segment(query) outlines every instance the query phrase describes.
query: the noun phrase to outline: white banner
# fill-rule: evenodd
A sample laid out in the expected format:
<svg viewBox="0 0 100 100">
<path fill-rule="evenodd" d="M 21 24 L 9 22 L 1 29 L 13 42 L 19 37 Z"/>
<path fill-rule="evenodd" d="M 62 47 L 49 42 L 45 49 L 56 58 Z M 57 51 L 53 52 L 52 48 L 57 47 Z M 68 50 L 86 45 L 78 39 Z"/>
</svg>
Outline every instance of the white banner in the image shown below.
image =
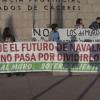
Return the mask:
<svg viewBox="0 0 100 100">
<path fill-rule="evenodd" d="M 53 71 L 51 70 L 58 71 L 69 71 L 69 69 L 74 72 L 92 72 L 96 71 L 96 72 L 100 70 L 100 43 L 98 42 L 57 42 L 59 43 L 53 42 L 14 42 L 12 43 L 0 43 L 0 73 L 11 72 L 23 72 L 42 71 Z"/>
<path fill-rule="evenodd" d="M 87 63 L 91 61 L 93 62 L 95 61 L 96 63 L 100 61 L 100 44 L 95 42 L 96 43 L 82 42 L 57 42 L 59 43 L 53 42 L 17 42 L 13 43 L 0 43 L 0 63 L 17 63 L 26 62 L 24 63 L 31 62 L 61 62 L 76 63 L 77 61 L 81 63 Z"/>
<path fill-rule="evenodd" d="M 68 28 L 69 29 L 65 28 L 61 28 L 63 29 L 58 29 L 58 31 L 60 35 L 60 40 L 63 41 L 78 41 L 83 42 L 87 40 L 94 42 L 100 42 L 100 30 L 84 29 L 86 28 L 82 29 Z M 49 36 L 51 31 L 51 29 L 47 28 L 34 28 L 32 31 L 32 37 L 33 41 L 48 41 Z"/>
</svg>

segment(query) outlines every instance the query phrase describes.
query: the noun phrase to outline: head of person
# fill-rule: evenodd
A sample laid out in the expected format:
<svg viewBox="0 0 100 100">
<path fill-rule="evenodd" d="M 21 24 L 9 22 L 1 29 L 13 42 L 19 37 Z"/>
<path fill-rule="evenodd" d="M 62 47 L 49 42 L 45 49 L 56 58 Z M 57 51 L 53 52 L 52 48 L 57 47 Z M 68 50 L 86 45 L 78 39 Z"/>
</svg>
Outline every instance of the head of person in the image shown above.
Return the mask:
<svg viewBox="0 0 100 100">
<path fill-rule="evenodd" d="M 57 24 L 53 24 L 51 25 L 52 31 L 57 31 L 58 25 Z"/>
<path fill-rule="evenodd" d="M 97 23 L 100 23 L 100 17 L 97 17 L 96 20 Z"/>
<path fill-rule="evenodd" d="M 15 37 L 13 36 L 9 27 L 5 27 L 3 33 L 3 38 L 2 36 L 3 41 L 8 42 L 15 42 Z"/>
<path fill-rule="evenodd" d="M 6 37 L 10 37 L 11 33 L 10 28 L 8 27 L 6 27 L 3 32 L 3 35 Z"/>
<path fill-rule="evenodd" d="M 76 21 L 76 25 L 82 25 L 83 23 L 83 22 L 82 18 L 78 18 Z"/>
</svg>

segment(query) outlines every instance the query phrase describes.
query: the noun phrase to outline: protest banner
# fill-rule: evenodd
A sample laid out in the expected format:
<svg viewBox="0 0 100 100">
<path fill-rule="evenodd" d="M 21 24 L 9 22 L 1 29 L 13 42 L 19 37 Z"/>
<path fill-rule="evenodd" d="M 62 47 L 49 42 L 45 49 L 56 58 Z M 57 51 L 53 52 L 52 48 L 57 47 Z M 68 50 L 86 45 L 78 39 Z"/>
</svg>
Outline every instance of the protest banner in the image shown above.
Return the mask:
<svg viewBox="0 0 100 100">
<path fill-rule="evenodd" d="M 92 43 L 88 42 L 57 42 L 59 43 L 53 42 L 14 42 L 12 43 L 0 43 L 0 73 L 17 72 L 26 72 L 47 71 L 51 71 L 68 72 L 69 70 L 69 69 L 73 72 L 97 72 L 99 71 L 100 59 L 100 43 L 96 42 Z"/>
<path fill-rule="evenodd" d="M 79 27 L 78 29 L 74 28 L 61 28 L 63 29 L 58 29 L 58 33 L 59 31 L 61 41 L 71 41 L 76 40 L 77 41 L 84 42 L 86 40 L 91 40 L 93 42 L 100 42 L 100 30 L 94 30 L 86 28 L 80 29 Z M 50 28 L 34 28 L 32 31 L 32 36 L 33 40 L 38 41 L 47 41 L 49 37 L 51 30 Z"/>
</svg>

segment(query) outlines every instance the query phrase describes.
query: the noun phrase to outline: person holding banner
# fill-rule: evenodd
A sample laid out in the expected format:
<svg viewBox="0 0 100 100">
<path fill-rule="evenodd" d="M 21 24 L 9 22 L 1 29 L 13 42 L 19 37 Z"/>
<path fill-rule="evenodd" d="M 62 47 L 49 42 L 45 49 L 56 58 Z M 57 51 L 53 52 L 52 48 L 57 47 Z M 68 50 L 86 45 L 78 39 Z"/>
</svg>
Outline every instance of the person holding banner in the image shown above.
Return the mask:
<svg viewBox="0 0 100 100">
<path fill-rule="evenodd" d="M 3 32 L 2 41 L 3 42 L 16 42 L 14 35 L 11 33 L 11 29 L 8 27 L 6 27 Z M 21 76 L 25 74 L 21 73 L 17 72 L 18 73 L 7 73 L 7 76 L 10 77 L 13 75 L 15 75 L 19 76 L 20 75 Z"/>
<path fill-rule="evenodd" d="M 88 27 L 91 29 L 100 29 L 100 17 L 98 17 L 97 16 L 96 21 L 92 22 L 92 24 Z"/>
<path fill-rule="evenodd" d="M 76 21 L 75 29 L 76 28 L 84 28 L 84 26 L 82 18 L 78 18 Z"/>
<path fill-rule="evenodd" d="M 58 42 L 60 39 L 59 32 L 57 30 L 58 25 L 56 24 L 52 24 L 51 26 L 52 30 L 51 34 L 50 32 L 49 40 L 52 41 Z"/>
<path fill-rule="evenodd" d="M 6 27 L 3 32 L 2 38 L 2 42 L 15 42 L 15 37 L 14 37 L 12 33 L 11 35 L 11 31 L 9 27 Z M 7 73 L 7 76 L 10 77 L 14 74 L 11 73 Z"/>
</svg>

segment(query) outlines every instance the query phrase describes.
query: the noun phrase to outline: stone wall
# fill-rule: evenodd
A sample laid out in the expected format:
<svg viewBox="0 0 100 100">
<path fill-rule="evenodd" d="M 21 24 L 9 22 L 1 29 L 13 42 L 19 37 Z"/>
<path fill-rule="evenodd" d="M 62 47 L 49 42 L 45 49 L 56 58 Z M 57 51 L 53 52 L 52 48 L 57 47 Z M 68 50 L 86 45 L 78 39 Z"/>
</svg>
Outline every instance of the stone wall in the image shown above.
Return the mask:
<svg viewBox="0 0 100 100">
<path fill-rule="evenodd" d="M 52 23 L 58 23 L 59 27 L 68 27 L 66 28 L 74 27 L 76 19 L 80 17 L 83 18 L 83 21 L 85 25 L 85 27 L 88 27 L 91 22 L 94 21 L 97 16 L 100 16 L 100 10 L 99 8 L 100 4 L 100 0 L 1 0 L 0 3 L 0 25 L 1 35 L 2 33 L 4 28 L 7 26 L 11 27 L 12 31 L 15 35 L 17 40 L 19 41 L 20 40 L 25 41 L 30 40 L 31 42 L 32 27 L 47 27 Z M 51 5 L 51 9 L 50 11 L 50 7 Z"/>
</svg>

